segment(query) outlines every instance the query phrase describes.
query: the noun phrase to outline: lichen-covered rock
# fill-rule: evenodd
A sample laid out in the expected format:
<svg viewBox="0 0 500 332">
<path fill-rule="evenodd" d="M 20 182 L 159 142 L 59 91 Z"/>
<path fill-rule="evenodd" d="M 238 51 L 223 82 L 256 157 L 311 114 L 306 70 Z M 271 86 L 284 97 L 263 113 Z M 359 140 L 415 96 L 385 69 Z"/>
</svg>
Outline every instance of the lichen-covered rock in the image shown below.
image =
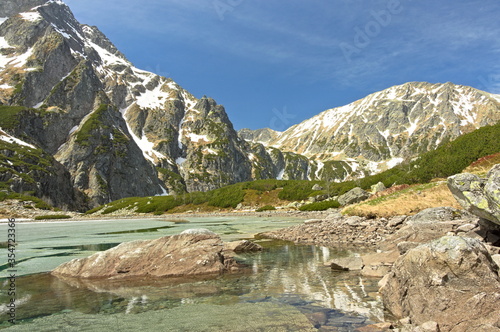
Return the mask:
<svg viewBox="0 0 500 332">
<path fill-rule="evenodd" d="M 369 198 L 370 197 L 370 193 L 362 189 L 362 188 L 357 187 L 353 189 L 342 195 L 338 197 L 338 202 L 343 206 L 344 206 L 360 202 L 365 200 Z"/>
<path fill-rule="evenodd" d="M 450 190 L 459 203 L 467 210 L 480 217 L 491 221 L 500 225 L 500 164 L 497 164 L 489 171 L 485 179 L 473 174 L 465 173 L 455 175 L 448 178 L 448 186 Z"/>
<path fill-rule="evenodd" d="M 381 182 L 379 182 L 376 184 L 371 186 L 371 193 L 374 194 L 375 194 L 379 192 L 383 191 L 387 189 L 385 185 Z"/>
<path fill-rule="evenodd" d="M 62 264 L 52 271 L 53 275 L 57 276 L 83 278 L 109 278 L 158 277 L 192 276 L 210 274 L 220 274 L 238 269 L 239 265 L 232 259 L 223 253 L 224 246 L 220 237 L 214 233 L 195 232 L 169 236 L 153 240 L 142 240 L 123 243 L 106 251 L 96 253 L 86 258 L 76 259 Z"/>
<path fill-rule="evenodd" d="M 498 273 L 498 267 L 492 261 L 490 254 L 479 240 L 455 236 L 446 236 L 410 250 L 396 261 L 391 271 L 381 282 L 381 292 L 385 307 L 397 318 L 409 317 L 413 324 L 420 325 L 430 321 L 437 322 L 440 331 L 499 331 L 500 321 L 500 279 Z"/>
</svg>

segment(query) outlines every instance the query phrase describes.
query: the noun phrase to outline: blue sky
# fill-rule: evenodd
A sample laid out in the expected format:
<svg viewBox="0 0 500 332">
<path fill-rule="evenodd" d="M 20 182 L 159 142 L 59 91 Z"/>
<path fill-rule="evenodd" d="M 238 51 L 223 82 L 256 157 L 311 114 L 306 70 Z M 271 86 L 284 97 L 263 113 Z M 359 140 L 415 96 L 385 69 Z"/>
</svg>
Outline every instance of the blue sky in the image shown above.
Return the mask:
<svg viewBox="0 0 500 332">
<path fill-rule="evenodd" d="M 327 109 L 347 104 L 374 92 L 409 81 L 448 82 L 472 86 L 493 93 L 500 93 L 500 2 L 496 0 L 417 1 L 412 0 L 192 0 L 65 0 L 81 23 L 98 26 L 108 37 L 136 66 L 171 78 L 199 98 L 205 95 L 212 97 L 225 108 L 236 129 L 270 127 L 277 130 L 283 130 Z"/>
</svg>

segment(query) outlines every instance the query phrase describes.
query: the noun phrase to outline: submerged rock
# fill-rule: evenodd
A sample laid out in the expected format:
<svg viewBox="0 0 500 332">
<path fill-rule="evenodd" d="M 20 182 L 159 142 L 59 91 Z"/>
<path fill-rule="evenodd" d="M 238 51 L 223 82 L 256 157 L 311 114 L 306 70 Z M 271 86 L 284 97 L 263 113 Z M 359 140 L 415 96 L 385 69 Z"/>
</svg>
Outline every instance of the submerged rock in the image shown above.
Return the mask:
<svg viewBox="0 0 500 332">
<path fill-rule="evenodd" d="M 191 276 L 209 274 L 219 274 L 238 269 L 240 265 L 230 257 L 223 255 L 224 245 L 220 237 L 216 234 L 207 230 L 190 230 L 178 235 L 164 237 L 152 240 L 142 240 L 123 243 L 106 251 L 96 253 L 86 258 L 76 259 L 62 264 L 52 271 L 52 275 L 85 278 L 123 278 L 149 276 L 158 277 Z"/>
<path fill-rule="evenodd" d="M 224 244 L 224 250 L 231 251 L 238 253 L 253 252 L 262 251 L 263 247 L 257 244 L 247 240 L 240 240 L 242 241 L 237 241 L 229 242 Z"/>
<path fill-rule="evenodd" d="M 500 164 L 497 164 L 489 171 L 485 179 L 483 179 L 476 175 L 467 173 L 459 174 L 452 176 L 448 178 L 448 187 L 456 199 L 465 209 L 478 216 L 500 225 Z"/>
<path fill-rule="evenodd" d="M 397 318 L 409 317 L 413 325 L 421 325 L 431 321 L 436 322 L 439 327 L 439 331 L 499 331 L 500 317 L 500 280 L 497 266 L 484 246 L 479 240 L 457 236 L 445 236 L 441 238 L 410 250 L 396 261 L 391 271 L 381 282 L 381 292 L 384 304 L 389 311 Z"/>
</svg>

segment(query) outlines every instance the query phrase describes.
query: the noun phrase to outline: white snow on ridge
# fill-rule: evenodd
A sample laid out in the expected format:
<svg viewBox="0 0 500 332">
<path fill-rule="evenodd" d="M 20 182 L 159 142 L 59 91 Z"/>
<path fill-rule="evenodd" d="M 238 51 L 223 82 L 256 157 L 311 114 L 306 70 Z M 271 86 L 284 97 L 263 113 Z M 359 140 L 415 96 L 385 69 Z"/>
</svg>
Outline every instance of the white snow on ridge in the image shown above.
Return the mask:
<svg viewBox="0 0 500 332">
<path fill-rule="evenodd" d="M 214 150 L 210 148 L 206 147 L 201 151 L 208 154 L 217 155 L 218 153 Z"/>
<path fill-rule="evenodd" d="M 389 169 L 395 167 L 397 165 L 398 165 L 404 161 L 404 159 L 402 158 L 393 158 L 386 162 L 386 164 Z"/>
<path fill-rule="evenodd" d="M 105 65 L 114 64 L 121 64 L 129 66 L 132 65 L 125 60 L 117 56 L 112 54 L 103 48 L 96 44 L 88 40 L 86 40 L 86 44 L 87 43 L 98 53 Z"/>
<path fill-rule="evenodd" d="M 4 23 L 8 18 L 6 17 L 0 17 L 0 25 Z"/>
<path fill-rule="evenodd" d="M 162 85 L 158 84 L 156 88 L 152 90 L 147 90 L 136 99 L 136 104 L 143 108 L 158 108 L 162 107 L 164 103 L 168 98 L 168 94 L 162 91 L 161 92 Z"/>
<path fill-rule="evenodd" d="M 8 134 L 2 131 L 1 132 L 1 127 L 0 130 L 0 140 L 13 144 L 16 144 L 36 149 L 36 147 L 23 141 Z"/>
<path fill-rule="evenodd" d="M 283 180 L 284 172 L 285 174 L 285 169 L 283 168 L 278 174 L 276 178 L 276 180 Z"/>
<path fill-rule="evenodd" d="M 186 135 L 192 142 L 200 143 L 198 142 L 202 141 L 209 142 L 207 135 L 200 135 L 192 133 L 190 133 Z"/>
<path fill-rule="evenodd" d="M 20 17 L 21 16 L 23 20 L 31 21 L 32 22 L 36 22 L 42 19 L 42 16 L 37 12 L 23 12 L 25 13 L 20 13 Z"/>
<path fill-rule="evenodd" d="M 167 159 L 166 156 L 157 151 L 153 149 L 154 143 L 150 142 L 147 137 L 143 132 L 141 138 L 135 135 L 127 121 L 125 116 L 127 111 L 126 109 L 124 112 L 122 111 L 123 116 L 125 120 L 128 130 L 134 141 L 142 151 L 145 158 L 155 164 L 153 157 L 154 155 L 159 159 Z"/>
<path fill-rule="evenodd" d="M 0 84 L 0 89 L 9 89 L 14 87 L 7 84 L 2 84 L 1 86 Z"/>
<path fill-rule="evenodd" d="M 175 90 L 179 90 L 179 89 L 176 83 L 174 82 L 169 82 L 166 84 L 170 89 Z"/>
<path fill-rule="evenodd" d="M 29 48 L 26 53 L 20 55 L 14 56 L 10 56 L 10 57 L 0 54 L 0 70 L 8 66 L 6 65 L 10 65 L 18 68 L 23 67 L 26 63 L 27 59 L 32 55 L 33 48 Z M 9 48 L 10 46 L 5 39 L 6 38 L 0 37 L 0 48 Z"/>
<path fill-rule="evenodd" d="M 68 34 L 68 33 L 63 30 L 60 29 L 53 23 L 51 24 L 53 28 L 65 38 L 68 39 L 70 39 L 72 36 Z"/>
<path fill-rule="evenodd" d="M 322 169 L 323 169 L 324 165 L 324 163 L 320 161 L 317 162 L 318 166 L 318 167 L 315 173 L 315 178 L 318 179 L 319 179 L 319 174 Z"/>
<path fill-rule="evenodd" d="M 453 110 L 455 114 L 462 118 L 461 125 L 462 126 L 469 124 L 475 124 L 475 116 L 473 112 L 475 104 L 471 99 L 471 96 L 466 94 L 459 90 L 460 94 L 460 98 L 459 98 L 458 102 L 452 102 Z"/>
<path fill-rule="evenodd" d="M 418 126 L 418 119 L 414 122 L 413 123 L 410 119 L 410 125 L 407 129 L 409 137 L 410 136 L 414 133 Z"/>
<path fill-rule="evenodd" d="M 181 165 L 188 159 L 180 157 L 178 158 L 177 158 L 175 162 L 177 163 L 175 164 Z"/>
<path fill-rule="evenodd" d="M 10 48 L 11 47 L 9 43 L 6 41 L 5 37 L 0 37 L 0 49 L 6 48 Z"/>
<path fill-rule="evenodd" d="M 162 193 L 155 196 L 168 196 L 168 191 L 161 185 L 159 185 L 162 191 Z"/>
</svg>

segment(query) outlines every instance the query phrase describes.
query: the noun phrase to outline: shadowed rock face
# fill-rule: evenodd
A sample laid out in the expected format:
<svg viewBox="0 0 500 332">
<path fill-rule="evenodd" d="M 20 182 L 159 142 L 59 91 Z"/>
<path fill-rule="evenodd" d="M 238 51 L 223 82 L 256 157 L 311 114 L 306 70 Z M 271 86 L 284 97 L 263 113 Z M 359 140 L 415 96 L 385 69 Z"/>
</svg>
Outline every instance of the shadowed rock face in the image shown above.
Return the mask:
<svg viewBox="0 0 500 332">
<path fill-rule="evenodd" d="M 491 256 L 479 240 L 457 236 L 446 236 L 410 250 L 396 261 L 391 272 L 382 281 L 381 292 L 385 307 L 398 318 L 410 317 L 412 323 L 418 326 L 432 320 L 438 324 L 440 331 L 497 331 L 500 323 L 500 279 L 498 273 L 498 266 L 492 262 Z"/>
<path fill-rule="evenodd" d="M 489 171 L 485 179 L 483 179 L 476 175 L 467 173 L 458 174 L 448 178 L 448 186 L 450 190 L 459 203 L 467 210 L 476 215 L 500 225 L 500 164 L 497 164 Z"/>
<path fill-rule="evenodd" d="M 154 240 L 135 241 L 123 243 L 118 246 L 105 251 L 94 254 L 86 258 L 76 259 L 61 265 L 52 271 L 54 276 L 85 278 L 125 278 L 150 276 L 155 277 L 193 276 L 211 274 L 220 274 L 238 269 L 238 264 L 231 258 L 224 255 L 224 246 L 222 240 L 217 234 L 211 233 L 194 232 L 159 238 Z"/>
</svg>

